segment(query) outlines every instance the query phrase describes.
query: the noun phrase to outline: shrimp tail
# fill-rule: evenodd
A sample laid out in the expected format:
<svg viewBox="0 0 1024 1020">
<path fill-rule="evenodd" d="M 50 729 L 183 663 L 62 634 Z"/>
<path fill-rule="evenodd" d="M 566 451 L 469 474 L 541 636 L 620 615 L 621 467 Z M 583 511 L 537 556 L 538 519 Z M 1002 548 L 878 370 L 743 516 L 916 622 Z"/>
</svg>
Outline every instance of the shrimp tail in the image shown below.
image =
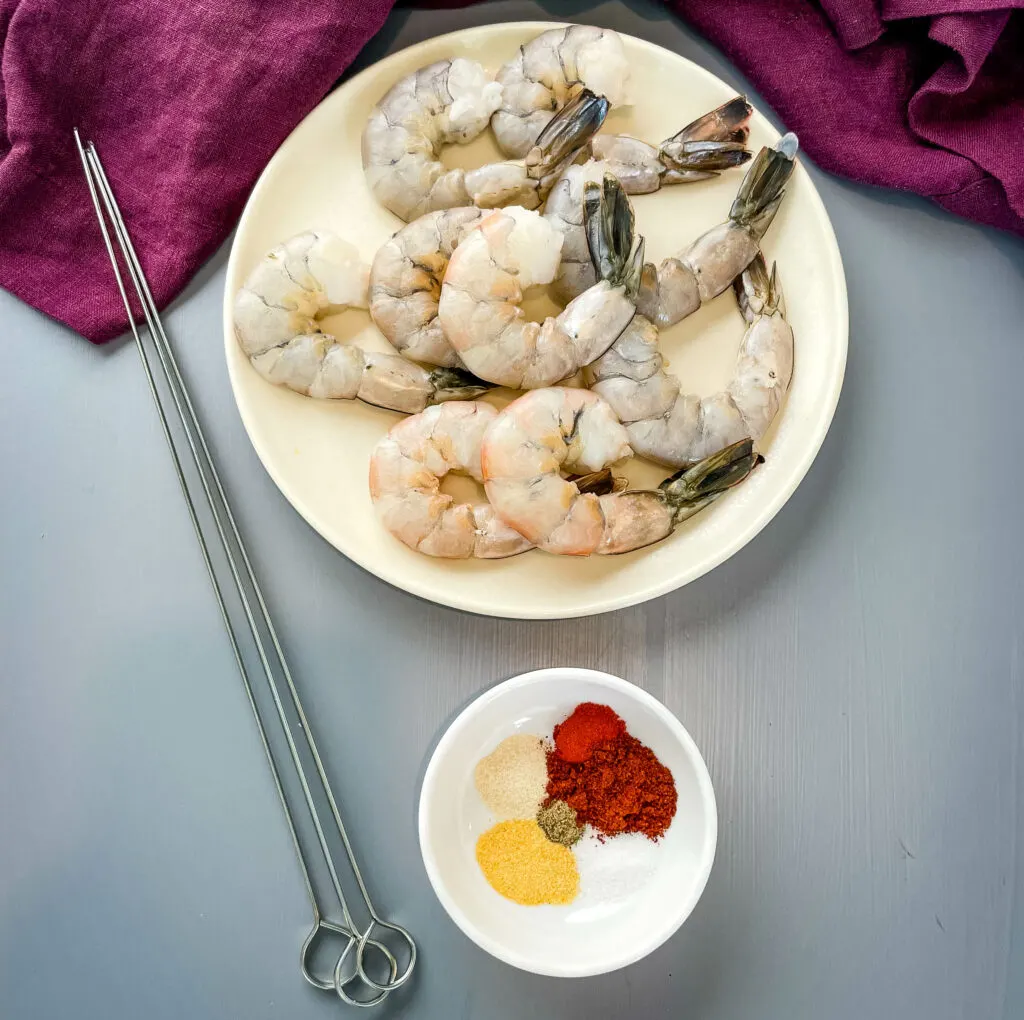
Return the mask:
<svg viewBox="0 0 1024 1020">
<path fill-rule="evenodd" d="M 672 512 L 675 525 L 692 516 L 715 500 L 726 491 L 744 481 L 757 465 L 763 462 L 764 458 L 753 451 L 753 441 L 747 438 L 728 446 L 691 466 L 682 469 L 661 483 L 659 489 Z"/>
<path fill-rule="evenodd" d="M 785 186 L 793 172 L 798 145 L 797 135 L 787 132 L 773 148 L 763 147 L 750 164 L 730 211 L 730 219 L 748 229 L 758 241 L 767 230 L 784 196 Z"/>
<path fill-rule="evenodd" d="M 749 124 L 753 110 L 745 96 L 737 95 L 726 103 L 696 119 L 665 141 L 663 147 L 673 143 L 705 141 L 745 143 L 749 135 Z"/>
<path fill-rule="evenodd" d="M 590 256 L 599 278 L 605 280 L 612 286 L 622 286 L 630 300 L 635 299 L 640 287 L 644 263 L 645 243 L 642 237 L 638 238 L 634 247 L 634 213 L 624 190 L 618 180 L 610 174 L 605 174 L 602 185 L 590 181 L 584 187 L 584 222 Z"/>
<path fill-rule="evenodd" d="M 762 315 L 770 316 L 778 313 L 785 317 L 785 299 L 777 273 L 777 264 L 773 263 L 769 273 L 763 254 L 759 252 L 744 271 L 732 282 L 741 313 L 745 321 L 749 324 Z"/>
<path fill-rule="evenodd" d="M 658 155 L 670 170 L 715 176 L 721 171 L 747 163 L 752 154 L 744 147 L 748 137 L 752 108 L 744 96 L 736 96 L 731 100 L 697 119 L 663 142 Z"/>
<path fill-rule="evenodd" d="M 433 390 L 432 403 L 441 403 L 453 400 L 466 401 L 473 400 L 492 388 L 492 384 L 480 379 L 465 370 L 440 367 L 429 372 L 429 380 Z"/>
<path fill-rule="evenodd" d="M 583 89 L 552 118 L 542 131 L 525 159 L 527 174 L 531 179 L 542 180 L 562 172 L 580 153 L 602 126 L 610 108 L 608 100 L 587 89 Z"/>
<path fill-rule="evenodd" d="M 672 142 L 663 144 L 659 152 L 660 159 L 671 171 L 700 173 L 708 177 L 717 176 L 721 171 L 742 165 L 750 160 L 752 154 L 744 147 L 743 143 L 735 142 L 695 141 L 691 142 Z"/>
</svg>

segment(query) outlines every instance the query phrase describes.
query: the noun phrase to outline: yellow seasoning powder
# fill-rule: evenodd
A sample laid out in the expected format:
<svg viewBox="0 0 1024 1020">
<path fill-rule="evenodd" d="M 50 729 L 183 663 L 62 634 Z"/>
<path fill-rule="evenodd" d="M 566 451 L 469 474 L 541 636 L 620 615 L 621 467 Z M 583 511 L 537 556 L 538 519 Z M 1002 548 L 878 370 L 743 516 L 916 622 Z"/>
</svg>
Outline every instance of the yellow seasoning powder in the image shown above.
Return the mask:
<svg viewBox="0 0 1024 1020">
<path fill-rule="evenodd" d="M 572 902 L 578 891 L 579 875 L 574 855 L 567 847 L 551 842 L 535 820 L 509 820 L 498 823 L 480 836 L 476 846 L 476 857 L 486 879 L 499 894 L 520 904 L 529 906 L 545 904 L 563 905 Z"/>
</svg>

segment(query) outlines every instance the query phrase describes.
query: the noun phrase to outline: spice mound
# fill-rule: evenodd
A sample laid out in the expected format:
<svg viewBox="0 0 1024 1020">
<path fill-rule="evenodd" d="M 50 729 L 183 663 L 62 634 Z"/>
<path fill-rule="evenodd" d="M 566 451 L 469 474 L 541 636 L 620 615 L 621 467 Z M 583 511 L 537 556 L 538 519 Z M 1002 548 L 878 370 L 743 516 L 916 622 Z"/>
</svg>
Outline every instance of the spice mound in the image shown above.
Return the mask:
<svg viewBox="0 0 1024 1020">
<path fill-rule="evenodd" d="M 553 729 L 553 743 L 527 733 L 510 736 L 478 762 L 473 776 L 479 795 L 498 821 L 476 841 L 476 859 L 487 881 L 501 895 L 523 905 L 570 904 L 582 886 L 590 902 L 624 897 L 645 883 L 654 872 L 655 842 L 666 832 L 677 810 L 677 793 L 672 774 L 648 747 L 629 733 L 623 719 L 608 705 L 584 702 Z M 604 860 L 608 842 L 619 844 Z"/>
<path fill-rule="evenodd" d="M 671 774 L 649 749 L 634 737 L 625 734 L 614 741 L 595 749 L 587 762 L 576 764 L 562 761 L 554 751 L 548 755 L 549 780 L 547 790 L 549 797 L 565 801 L 576 813 L 578 819 L 595 827 L 599 832 L 610 836 L 628 832 L 640 832 L 652 840 L 664 835 L 676 811 L 677 794 Z"/>
<path fill-rule="evenodd" d="M 544 904 L 565 905 L 575 898 L 579 884 L 579 874 L 574 856 L 568 848 L 550 841 L 535 821 L 509 820 L 497 824 L 480 836 L 476 846 L 476 858 L 486 879 L 497 892 L 519 904 L 533 906 Z"/>
<path fill-rule="evenodd" d="M 568 718 L 554 728 L 554 742 L 559 758 L 567 762 L 581 763 L 587 760 L 596 746 L 602 742 L 614 740 L 626 731 L 625 723 L 610 707 L 590 702 L 579 704 Z"/>
<path fill-rule="evenodd" d="M 555 800 L 538 812 L 537 821 L 545 835 L 553 842 L 569 847 L 577 843 L 583 834 L 584 828 L 577 823 L 576 813 L 565 801 Z"/>
<path fill-rule="evenodd" d="M 503 740 L 493 752 L 479 761 L 474 772 L 475 783 L 481 798 L 499 820 L 516 819 L 534 819 L 545 797 L 548 778 L 545 747 L 540 738 L 526 734 L 516 734 Z"/>
</svg>

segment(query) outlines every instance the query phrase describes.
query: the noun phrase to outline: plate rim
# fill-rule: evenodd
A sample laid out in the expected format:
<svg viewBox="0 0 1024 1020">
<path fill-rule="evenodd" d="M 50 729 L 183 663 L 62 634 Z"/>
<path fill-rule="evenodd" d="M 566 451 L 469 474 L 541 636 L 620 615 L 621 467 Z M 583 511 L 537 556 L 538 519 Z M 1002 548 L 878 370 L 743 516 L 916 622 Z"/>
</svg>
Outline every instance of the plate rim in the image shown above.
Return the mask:
<svg viewBox="0 0 1024 1020">
<path fill-rule="evenodd" d="M 665 944 L 690 917 L 706 890 L 717 854 L 719 822 L 717 800 L 707 763 L 694 738 L 671 709 L 647 690 L 618 675 L 585 667 L 562 665 L 531 670 L 511 677 L 492 686 L 474 697 L 446 727 L 430 756 L 424 774 L 417 803 L 417 833 L 421 859 L 433 892 L 451 920 L 471 941 L 497 959 L 518 969 L 548 977 L 580 978 L 615 972 L 642 960 Z M 506 952 L 454 910 L 451 898 L 441 884 L 437 868 L 424 850 L 429 825 L 424 804 L 428 783 L 432 783 L 440 759 L 472 715 L 507 691 L 567 679 L 582 679 L 602 687 L 622 692 L 657 715 L 677 737 L 694 767 L 702 801 L 707 809 L 708 815 L 696 882 L 684 910 L 640 949 L 636 949 L 611 967 L 538 967 L 525 964 L 517 954 Z"/>
<path fill-rule="evenodd" d="M 657 580 L 627 594 L 607 596 L 567 612 L 503 604 L 482 607 L 460 597 L 458 585 L 443 590 L 403 578 L 398 570 L 380 569 L 356 548 L 342 550 L 316 523 L 317 515 L 305 505 L 303 498 L 285 485 L 273 466 L 273 461 L 254 434 L 255 424 L 239 395 L 241 388 L 231 353 L 238 340 L 234 335 L 231 282 L 238 272 L 240 228 L 261 196 L 275 167 L 306 120 L 343 93 L 346 86 L 367 78 L 421 50 L 435 47 L 440 41 L 457 38 L 463 41 L 499 30 L 545 31 L 574 24 L 533 20 L 495 23 L 461 29 L 425 39 L 376 61 L 323 98 L 289 133 L 262 171 L 246 201 L 233 236 L 225 274 L 223 313 L 225 356 L 232 396 L 250 443 L 275 486 L 306 523 L 337 552 L 390 586 L 432 603 L 476 615 L 506 620 L 577 619 L 640 605 L 688 585 L 724 563 L 749 543 L 773 520 L 809 472 L 831 427 L 844 383 L 849 347 L 849 304 L 845 271 L 834 228 L 818 189 L 802 164 L 798 163 L 797 172 L 807 176 L 808 195 L 826 231 L 827 249 L 839 318 L 835 352 L 838 362 L 818 419 L 806 432 L 813 437 L 777 488 L 773 498 L 751 524 L 730 533 L 729 539 L 680 574 Z M 712 72 L 679 53 L 625 32 L 616 33 L 641 47 L 685 63 L 694 72 L 720 84 L 729 85 Z M 755 109 L 755 115 L 764 118 L 773 134 L 779 134 L 764 114 Z"/>
</svg>

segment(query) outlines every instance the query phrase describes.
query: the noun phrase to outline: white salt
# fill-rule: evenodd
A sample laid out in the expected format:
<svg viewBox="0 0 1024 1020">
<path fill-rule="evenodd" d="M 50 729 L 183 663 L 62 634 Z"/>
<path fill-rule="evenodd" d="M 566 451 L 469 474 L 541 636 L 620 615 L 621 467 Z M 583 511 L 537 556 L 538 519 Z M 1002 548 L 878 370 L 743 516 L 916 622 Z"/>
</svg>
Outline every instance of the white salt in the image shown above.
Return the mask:
<svg viewBox="0 0 1024 1020">
<path fill-rule="evenodd" d="M 580 876 L 580 890 L 573 906 L 622 901 L 641 889 L 653 876 L 658 867 L 663 848 L 640 833 L 629 833 L 607 838 L 602 843 L 589 827 L 587 833 L 573 848 Z"/>
</svg>

